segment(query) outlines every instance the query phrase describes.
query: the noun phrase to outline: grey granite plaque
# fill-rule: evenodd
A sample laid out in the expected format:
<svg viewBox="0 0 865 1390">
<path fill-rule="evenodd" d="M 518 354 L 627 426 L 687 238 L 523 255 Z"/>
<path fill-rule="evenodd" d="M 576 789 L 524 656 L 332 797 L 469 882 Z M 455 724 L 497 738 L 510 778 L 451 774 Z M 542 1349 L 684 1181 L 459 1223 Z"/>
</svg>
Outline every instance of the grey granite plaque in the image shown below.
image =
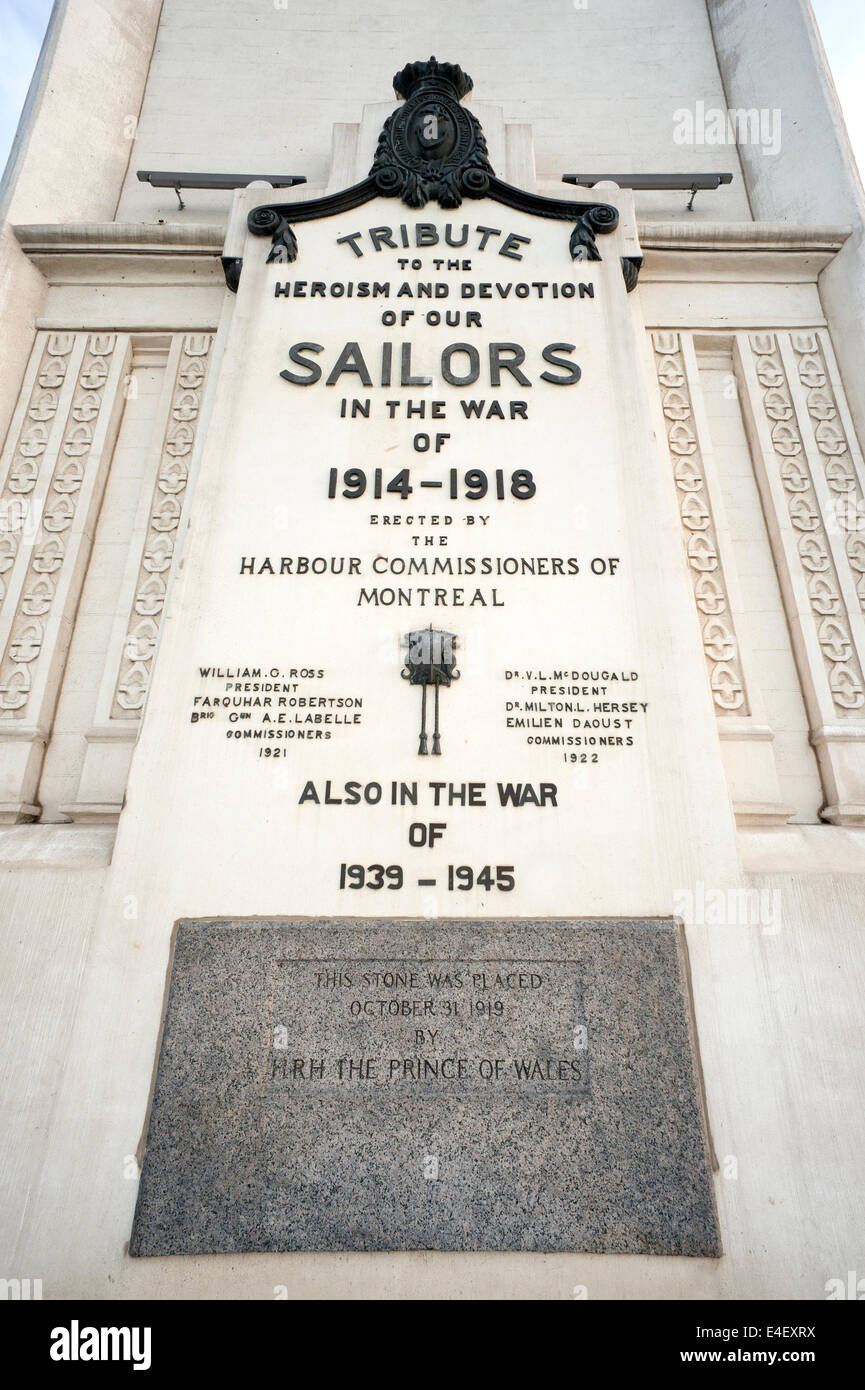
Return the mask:
<svg viewBox="0 0 865 1390">
<path fill-rule="evenodd" d="M 478 922 L 361 921 L 182 921 L 177 930 L 164 1027 L 130 1253 L 137 1256 L 272 1250 L 515 1250 L 616 1252 L 718 1256 L 720 1247 L 694 1057 L 679 930 L 671 920 Z"/>
</svg>

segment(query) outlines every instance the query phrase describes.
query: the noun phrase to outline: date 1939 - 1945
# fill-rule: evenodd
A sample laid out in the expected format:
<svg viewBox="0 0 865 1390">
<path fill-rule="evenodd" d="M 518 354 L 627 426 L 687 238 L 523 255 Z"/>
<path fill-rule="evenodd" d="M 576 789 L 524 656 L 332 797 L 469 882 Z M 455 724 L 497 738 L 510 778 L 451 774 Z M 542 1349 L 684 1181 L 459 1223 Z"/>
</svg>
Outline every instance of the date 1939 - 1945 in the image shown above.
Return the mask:
<svg viewBox="0 0 865 1390">
<path fill-rule="evenodd" d="M 515 874 L 513 865 L 485 866 L 476 870 L 468 865 L 447 865 L 447 890 L 468 892 L 475 888 L 488 892 L 495 889 L 501 892 L 511 892 L 515 886 Z M 339 879 L 339 889 L 399 890 L 404 886 L 405 876 L 401 865 L 372 864 L 367 866 L 342 862 L 340 866 Z M 432 877 L 417 880 L 419 885 L 433 887 L 437 885 L 437 879 Z"/>
</svg>

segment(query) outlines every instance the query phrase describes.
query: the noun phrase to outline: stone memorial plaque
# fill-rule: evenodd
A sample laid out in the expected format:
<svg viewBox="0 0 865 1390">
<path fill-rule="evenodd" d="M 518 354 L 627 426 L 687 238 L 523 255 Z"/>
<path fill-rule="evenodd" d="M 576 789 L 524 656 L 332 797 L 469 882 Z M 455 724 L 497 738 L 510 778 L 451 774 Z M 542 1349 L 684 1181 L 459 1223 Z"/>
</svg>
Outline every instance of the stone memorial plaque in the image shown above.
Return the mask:
<svg viewBox="0 0 865 1390">
<path fill-rule="evenodd" d="M 716 1256 L 720 1250 L 678 927 L 668 919 L 499 922 L 281 920 L 180 922 L 177 932 L 161 1048 L 130 1254 L 141 1256 L 219 1252 L 317 1250 L 514 1250 L 619 1252 Z"/>
<path fill-rule="evenodd" d="M 135 1255 L 276 1250 L 570 1250 L 715 1255 L 719 1249 L 679 935 L 670 917 L 672 886 L 688 882 L 679 849 L 701 835 L 707 788 L 677 769 L 706 768 L 705 739 L 717 740 L 701 672 L 670 656 L 698 638 L 675 544 L 658 547 L 671 523 L 668 473 L 662 479 L 629 296 L 636 279 L 636 224 L 628 197 L 621 213 L 590 191 L 558 200 L 503 185 L 489 168 L 480 126 L 462 104 L 472 82 L 457 65 L 411 62 L 394 80 L 405 104 L 384 123 L 369 179 L 340 194 L 307 200 L 258 187 L 232 213 L 226 269 L 236 294 L 200 465 L 199 515 L 173 597 L 184 640 L 169 623 L 149 708 L 164 735 L 154 799 L 171 786 L 165 925 L 196 904 L 219 904 L 224 919 L 180 923 L 131 1250 Z M 682 412 L 673 338 L 663 334 L 670 411 Z M 742 686 L 727 668 L 716 684 L 736 709 Z M 713 648 L 726 651 L 725 632 L 713 618 Z"/>
<path fill-rule="evenodd" d="M 650 592 L 668 627 L 669 607 L 644 564 L 646 476 L 656 460 L 639 461 L 629 427 L 638 363 L 621 350 L 633 331 L 618 245 L 609 225 L 590 245 L 598 259 L 574 259 L 575 210 L 540 216 L 479 198 L 457 214 L 430 204 L 417 215 L 382 196 L 362 209 L 301 222 L 295 260 L 250 234 L 233 318 L 234 366 L 226 366 L 218 409 L 228 411 L 224 426 L 213 425 L 212 510 L 194 575 L 204 599 L 177 662 L 166 714 L 175 730 L 172 817 L 185 839 L 184 876 L 211 879 L 229 805 L 233 856 L 259 863 L 264 825 L 278 826 L 284 854 L 269 855 L 262 879 L 297 917 L 525 917 L 559 916 L 566 902 L 586 916 L 671 909 L 650 881 L 656 831 L 644 803 L 666 745 L 679 755 L 680 681 L 673 687 L 639 607 Z M 633 545 L 624 470 L 640 479 L 639 525 Z M 258 911 L 247 895 L 220 900 L 234 913 Z M 630 845 L 627 874 L 609 845 Z"/>
</svg>

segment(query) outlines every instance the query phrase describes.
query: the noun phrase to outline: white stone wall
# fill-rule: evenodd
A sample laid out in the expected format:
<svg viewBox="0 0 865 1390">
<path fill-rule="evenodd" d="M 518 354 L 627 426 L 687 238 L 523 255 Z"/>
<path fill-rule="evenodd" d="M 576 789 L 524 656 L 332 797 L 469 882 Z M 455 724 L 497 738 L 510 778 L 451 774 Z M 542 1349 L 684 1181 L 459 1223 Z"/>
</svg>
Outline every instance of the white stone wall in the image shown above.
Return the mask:
<svg viewBox="0 0 865 1390">
<path fill-rule="evenodd" d="M 41 1277 L 44 1298 L 273 1298 L 279 1285 L 293 1298 L 573 1299 L 581 1285 L 589 1299 L 824 1299 L 827 1282 L 855 1267 L 863 1236 L 857 1182 L 865 1133 L 860 1017 L 865 978 L 860 941 L 865 900 L 860 849 L 853 833 L 835 829 L 750 833 L 743 840 L 751 918 L 733 908 L 727 921 L 693 924 L 688 933 L 712 1142 L 718 1165 L 713 1175 L 726 1252 L 721 1260 L 575 1255 L 405 1253 L 215 1256 L 130 1260 L 124 1253 L 135 1201 L 135 1157 L 142 1132 L 133 1125 L 120 1133 L 106 1105 L 104 1077 L 92 1061 L 80 1071 L 66 1069 L 73 1010 L 104 874 L 105 847 L 92 839 L 108 832 L 54 827 L 27 831 L 29 864 L 10 865 L 0 877 L 0 911 L 12 924 L 3 964 L 19 979 L 40 977 L 39 991 L 21 990 L 3 1005 L 3 1125 L 0 1129 L 0 1177 L 3 1199 L 0 1244 L 6 1276 Z M 101 1216 L 83 1240 L 80 1214 L 65 1201 L 70 1175 L 61 1149 L 45 1153 L 51 1118 L 61 1087 L 70 1088 L 86 1102 L 78 1120 L 100 1169 Z M 115 991 L 118 960 L 136 949 L 135 922 L 124 922 L 119 900 L 113 950 L 90 960 L 89 1008 Z M 130 1014 L 136 997 L 130 992 L 122 1030 L 106 1039 L 106 1056 L 143 1043 Z M 71 834 L 92 838 L 74 873 L 67 842 Z"/>
<path fill-rule="evenodd" d="M 162 0 L 112 0 L 112 4 L 94 4 L 92 0 L 57 0 L 25 110 L 0 188 L 0 315 L 4 328 L 0 378 L 0 434 L 5 434 L 19 389 L 45 287 L 23 256 L 6 223 L 112 219 L 130 156 Z"/>
<path fill-rule="evenodd" d="M 40 1172 L 52 1115 L 63 1084 L 70 1037 L 93 925 L 97 914 L 113 843 L 113 830 L 22 826 L 12 831 L 0 831 L 0 957 L 5 985 L 0 1002 L 2 1122 L 0 1126 L 0 1262 L 5 1270 L 14 1266 L 16 1243 Z"/>
<path fill-rule="evenodd" d="M 708 108 L 725 104 L 704 0 L 666 0 L 636 5 L 627 0 L 591 0 L 587 7 L 565 0 L 476 0 L 469 4 L 430 5 L 426 0 L 385 0 L 371 9 L 347 0 L 207 0 L 165 0 L 134 150 L 116 214 L 129 221 L 173 216 L 178 204 L 172 190 L 157 191 L 136 182 L 136 168 L 272 174 L 303 173 L 312 188 L 327 184 L 333 123 L 359 121 L 363 104 L 391 99 L 393 74 L 407 62 L 431 55 L 460 64 L 475 80 L 474 102 L 502 104 L 506 121 L 532 125 L 538 180 L 560 186 L 563 173 L 735 171 L 733 186 L 697 197 L 695 217 L 749 218 L 750 214 L 735 147 L 694 149 L 674 142 L 674 111 L 702 99 Z M 230 200 L 224 194 L 185 192 L 189 220 L 224 216 Z M 647 194 L 637 205 L 661 217 L 683 212 L 688 194 Z M 493 165 L 500 173 L 501 151 L 492 150 Z"/>
<path fill-rule="evenodd" d="M 754 36 L 752 7 L 737 0 L 707 0 L 723 78 L 731 107 L 777 109 L 781 122 L 781 142 L 777 157 L 768 158 L 755 146 L 742 146 L 741 157 L 755 219 L 810 222 L 833 221 L 849 224 L 854 231 L 843 251 L 824 272 L 821 287 L 860 434 L 865 428 L 865 355 L 861 328 L 865 314 L 865 196 L 809 0 L 764 0 L 761 10 L 762 43 Z"/>
</svg>

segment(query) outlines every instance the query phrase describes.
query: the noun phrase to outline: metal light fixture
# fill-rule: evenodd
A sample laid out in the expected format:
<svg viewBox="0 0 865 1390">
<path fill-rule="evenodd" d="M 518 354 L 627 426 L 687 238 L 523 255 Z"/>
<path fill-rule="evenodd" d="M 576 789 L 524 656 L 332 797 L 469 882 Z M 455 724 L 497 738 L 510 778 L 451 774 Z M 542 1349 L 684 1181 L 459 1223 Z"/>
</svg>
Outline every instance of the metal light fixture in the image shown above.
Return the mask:
<svg viewBox="0 0 865 1390">
<path fill-rule="evenodd" d="M 421 724 L 418 753 L 423 756 L 429 753 L 426 723 L 427 719 L 427 687 L 432 686 L 434 690 L 434 723 L 432 747 L 432 755 L 441 755 L 441 742 L 439 728 L 439 686 L 444 685 L 448 686 L 460 677 L 454 652 L 457 642 L 456 636 L 452 633 L 430 628 L 410 632 L 405 639 L 407 651 L 401 676 L 413 685 L 420 685 L 422 689 L 421 714 Z"/>
<path fill-rule="evenodd" d="M 265 182 L 276 188 L 289 187 L 306 183 L 306 176 L 254 174 L 248 175 L 137 170 L 138 181 L 146 182 L 156 188 L 173 188 L 178 199 L 179 209 L 183 210 L 185 205 L 180 195 L 181 188 L 192 189 L 206 189 L 228 191 L 259 181 Z"/>
<path fill-rule="evenodd" d="M 612 182 L 623 188 L 638 191 L 648 191 L 652 190 L 667 191 L 683 190 L 692 193 L 687 207 L 689 211 L 693 210 L 694 199 L 698 191 L 713 190 L 732 182 L 733 175 L 730 171 L 725 173 L 677 174 L 571 174 L 562 177 L 562 182 L 591 188 L 601 182 Z"/>
</svg>

